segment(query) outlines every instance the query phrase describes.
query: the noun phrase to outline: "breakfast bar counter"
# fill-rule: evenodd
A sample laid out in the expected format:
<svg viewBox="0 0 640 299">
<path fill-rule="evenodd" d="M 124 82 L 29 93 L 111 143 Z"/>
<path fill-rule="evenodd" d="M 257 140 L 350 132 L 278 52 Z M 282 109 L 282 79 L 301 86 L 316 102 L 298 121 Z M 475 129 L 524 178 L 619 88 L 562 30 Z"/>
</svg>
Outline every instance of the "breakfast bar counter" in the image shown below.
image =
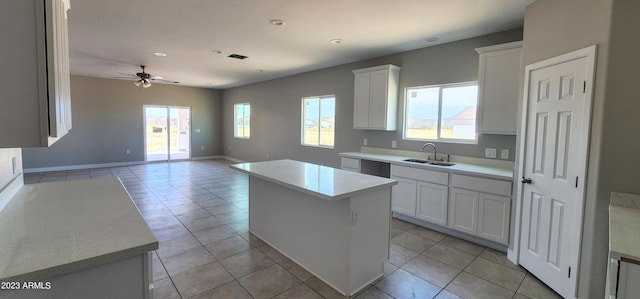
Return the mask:
<svg viewBox="0 0 640 299">
<path fill-rule="evenodd" d="M 293 160 L 278 160 L 274 161 L 234 164 L 231 168 L 249 174 L 249 231 L 294 261 L 344 295 L 351 296 L 377 279 L 383 276 L 383 262 L 388 261 L 391 211 L 391 186 L 397 184 L 397 181 Z"/>
</svg>

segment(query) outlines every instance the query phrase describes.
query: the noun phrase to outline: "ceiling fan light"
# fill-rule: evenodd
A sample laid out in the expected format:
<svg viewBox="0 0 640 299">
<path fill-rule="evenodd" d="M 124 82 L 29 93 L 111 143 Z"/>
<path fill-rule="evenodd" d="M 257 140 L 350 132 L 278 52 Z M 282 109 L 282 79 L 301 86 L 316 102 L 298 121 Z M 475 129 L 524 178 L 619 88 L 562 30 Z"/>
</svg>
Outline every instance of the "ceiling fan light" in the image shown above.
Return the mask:
<svg viewBox="0 0 640 299">
<path fill-rule="evenodd" d="M 143 81 L 142 87 L 143 85 L 143 88 L 147 88 L 151 86 L 151 82 L 149 80 L 145 79 Z"/>
<path fill-rule="evenodd" d="M 141 84 L 141 80 L 136 81 L 134 82 L 135 86 L 139 87 Z"/>
</svg>

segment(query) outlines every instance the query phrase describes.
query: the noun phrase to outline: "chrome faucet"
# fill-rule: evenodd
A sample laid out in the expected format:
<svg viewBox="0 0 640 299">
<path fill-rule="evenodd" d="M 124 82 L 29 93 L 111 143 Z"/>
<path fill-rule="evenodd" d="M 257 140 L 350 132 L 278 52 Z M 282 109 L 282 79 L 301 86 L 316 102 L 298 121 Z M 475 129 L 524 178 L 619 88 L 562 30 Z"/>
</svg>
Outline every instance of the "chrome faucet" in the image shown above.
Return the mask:
<svg viewBox="0 0 640 299">
<path fill-rule="evenodd" d="M 422 152 L 425 152 L 425 147 L 429 146 L 433 147 L 434 152 L 434 156 L 433 160 L 436 160 L 437 162 L 437 150 L 435 144 L 431 143 L 425 143 L 422 148 Z M 427 154 L 427 160 L 429 160 L 429 156 Z"/>
</svg>

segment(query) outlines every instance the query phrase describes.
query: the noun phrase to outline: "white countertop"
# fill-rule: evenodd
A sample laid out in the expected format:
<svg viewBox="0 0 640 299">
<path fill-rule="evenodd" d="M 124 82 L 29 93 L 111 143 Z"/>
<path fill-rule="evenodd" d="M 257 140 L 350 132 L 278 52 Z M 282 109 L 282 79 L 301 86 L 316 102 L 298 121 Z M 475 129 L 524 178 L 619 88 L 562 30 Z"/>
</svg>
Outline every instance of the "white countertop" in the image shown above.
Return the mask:
<svg viewBox="0 0 640 299">
<path fill-rule="evenodd" d="M 41 281 L 51 277 L 100 265 L 158 249 L 158 241 L 142 217 L 118 177 L 35 184 L 25 185 L 4 209 L 0 213 L 0 281 Z"/>
<path fill-rule="evenodd" d="M 637 230 L 640 226 L 640 195 L 626 194 L 622 193 L 612 192 L 609 210 L 609 242 L 610 258 L 618 259 L 623 258 L 636 261 L 640 261 L 640 235 Z"/>
<path fill-rule="evenodd" d="M 414 157 L 373 153 L 359 152 L 347 152 L 345 153 L 340 153 L 340 156 L 359 159 L 363 159 L 382 162 L 386 162 L 398 165 L 408 166 L 427 169 L 447 172 L 451 173 L 470 174 L 479 175 L 484 177 L 511 181 L 513 178 L 513 168 L 504 168 L 454 162 L 456 164 L 452 166 L 442 166 L 403 161 L 407 159 L 414 159 Z"/>
<path fill-rule="evenodd" d="M 244 163 L 231 165 L 230 167 L 256 177 L 278 184 L 321 198 L 328 200 L 337 200 L 368 192 L 377 189 L 391 186 L 397 184 L 397 181 L 389 179 L 368 175 L 351 172 L 320 165 L 292 160 L 276 160 L 262 162 Z"/>
</svg>

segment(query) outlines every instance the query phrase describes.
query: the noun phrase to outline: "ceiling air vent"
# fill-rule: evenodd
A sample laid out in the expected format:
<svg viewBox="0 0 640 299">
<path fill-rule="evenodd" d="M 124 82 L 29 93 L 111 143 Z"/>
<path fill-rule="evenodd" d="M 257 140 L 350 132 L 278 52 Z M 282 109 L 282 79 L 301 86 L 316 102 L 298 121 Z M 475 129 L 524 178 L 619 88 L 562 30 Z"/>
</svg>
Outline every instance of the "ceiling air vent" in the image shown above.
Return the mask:
<svg viewBox="0 0 640 299">
<path fill-rule="evenodd" d="M 238 59 L 241 60 L 248 58 L 248 56 L 246 56 L 238 54 L 232 54 L 227 57 Z"/>
</svg>

